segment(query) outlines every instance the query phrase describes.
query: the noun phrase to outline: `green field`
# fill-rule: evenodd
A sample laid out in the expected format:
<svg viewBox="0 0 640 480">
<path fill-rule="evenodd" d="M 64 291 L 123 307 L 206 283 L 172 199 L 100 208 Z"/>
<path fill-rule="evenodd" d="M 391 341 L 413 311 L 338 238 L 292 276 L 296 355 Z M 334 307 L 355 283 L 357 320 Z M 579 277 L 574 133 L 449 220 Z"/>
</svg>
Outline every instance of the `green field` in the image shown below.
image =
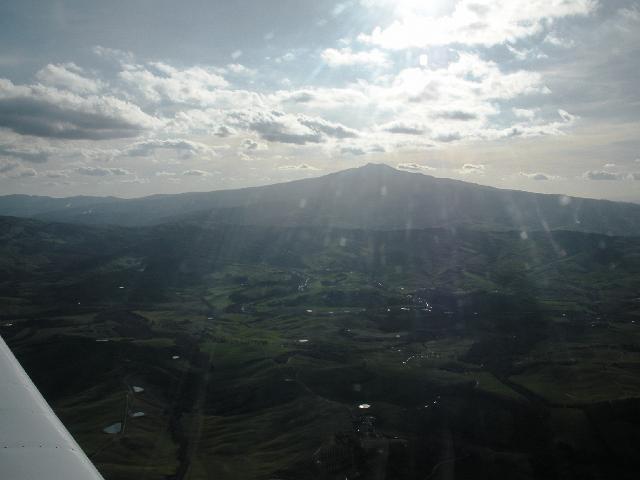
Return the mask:
<svg viewBox="0 0 640 480">
<path fill-rule="evenodd" d="M 552 246 L 541 233 L 524 243 L 517 234 L 437 231 L 395 232 L 287 232 L 249 228 L 228 237 L 210 229 L 188 236 L 183 230 L 65 229 L 44 226 L 31 232 L 16 230 L 2 241 L 3 272 L 11 279 L 0 283 L 0 331 L 44 395 L 106 479 L 374 479 L 479 478 L 632 478 L 638 464 L 640 389 L 640 304 L 638 298 L 640 241 L 609 237 L 607 251 L 601 250 L 602 237 L 559 231 Z M 119 421 L 125 425 L 121 434 L 106 434 L 102 429 Z"/>
</svg>

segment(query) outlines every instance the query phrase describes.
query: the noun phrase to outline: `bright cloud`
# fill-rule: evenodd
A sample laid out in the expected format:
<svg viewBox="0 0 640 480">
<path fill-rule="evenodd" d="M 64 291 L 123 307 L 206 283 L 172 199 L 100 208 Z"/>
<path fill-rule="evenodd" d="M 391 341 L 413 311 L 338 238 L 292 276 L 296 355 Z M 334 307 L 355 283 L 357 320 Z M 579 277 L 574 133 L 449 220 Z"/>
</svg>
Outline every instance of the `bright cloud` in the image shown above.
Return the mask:
<svg viewBox="0 0 640 480">
<path fill-rule="evenodd" d="M 42 84 L 57 88 L 64 89 L 79 93 L 96 93 L 102 88 L 102 84 L 99 80 L 88 78 L 84 74 L 84 70 L 73 63 L 68 63 L 64 64 L 50 64 L 37 72 L 36 77 Z"/>
<path fill-rule="evenodd" d="M 594 0 L 458 0 L 454 1 L 386 0 L 348 0 L 327 11 L 327 15 L 298 30 L 303 18 L 259 32 L 254 46 L 239 36 L 214 46 L 191 45 L 126 52 L 105 46 L 92 47 L 93 56 L 52 55 L 30 72 L 21 67 L 0 78 L 0 174 L 5 188 L 10 174 L 25 184 L 49 177 L 85 185 L 120 182 L 162 182 L 162 188 L 203 180 L 215 187 L 243 186 L 267 181 L 262 168 L 293 178 L 296 171 L 334 170 L 372 161 L 390 162 L 402 170 L 428 172 L 433 164 L 442 175 L 484 175 L 483 181 L 548 191 L 574 182 L 589 190 L 629 188 L 634 184 L 593 181 L 635 179 L 629 164 L 637 155 L 637 92 L 632 75 L 638 65 L 632 52 L 640 40 L 638 6 L 631 0 L 621 0 L 613 6 Z M 129 166 L 136 174 L 119 173 L 115 164 Z M 603 115 L 609 115 L 605 129 L 598 125 Z M 206 25 L 205 33 L 217 26 Z"/>
<path fill-rule="evenodd" d="M 430 16 L 429 2 L 404 2 L 404 8 L 399 10 L 400 17 L 384 28 L 379 26 L 368 34 L 362 34 L 358 37 L 361 42 L 392 50 L 457 44 L 466 45 L 491 46 L 508 42 L 512 42 L 538 34 L 555 21 L 564 17 L 589 15 L 597 9 L 599 3 L 595 0 L 462 0 L 457 3 L 453 12 L 445 16 Z M 371 0 L 363 0 L 369 4 Z"/>
<path fill-rule="evenodd" d="M 390 66 L 390 61 L 387 55 L 383 52 L 376 49 L 365 51 L 354 52 L 349 48 L 337 49 L 331 48 L 323 51 L 321 57 L 331 67 L 335 68 L 349 66 L 358 66 L 377 67 L 384 68 Z"/>
<path fill-rule="evenodd" d="M 463 165 L 459 171 L 459 173 L 466 175 L 469 174 L 483 174 L 485 170 L 485 166 L 481 164 L 472 164 L 468 163 Z"/>
<path fill-rule="evenodd" d="M 174 103 L 204 105 L 212 105 L 220 101 L 216 90 L 228 86 L 228 82 L 212 69 L 208 69 L 201 67 L 193 67 L 181 70 L 160 62 L 155 62 L 145 66 L 136 64 L 125 64 L 119 76 L 129 87 L 140 92 L 146 100 L 157 102 L 166 101 Z"/>
</svg>

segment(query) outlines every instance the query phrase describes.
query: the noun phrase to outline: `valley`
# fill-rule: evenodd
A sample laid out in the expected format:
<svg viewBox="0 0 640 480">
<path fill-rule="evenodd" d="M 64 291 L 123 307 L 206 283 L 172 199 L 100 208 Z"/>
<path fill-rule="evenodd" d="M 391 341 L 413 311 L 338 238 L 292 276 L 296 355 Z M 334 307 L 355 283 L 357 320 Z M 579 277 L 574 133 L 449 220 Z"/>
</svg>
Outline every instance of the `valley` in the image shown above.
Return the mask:
<svg viewBox="0 0 640 480">
<path fill-rule="evenodd" d="M 640 243 L 635 237 L 613 237 L 575 232 L 483 232 L 459 229 L 380 231 L 310 227 L 204 226 L 183 223 L 137 228 L 75 226 L 4 217 L 2 221 L 2 267 L 0 331 L 38 387 L 106 479 L 309 478 L 462 478 L 630 478 L 637 465 L 635 450 L 640 402 L 640 303 L 637 289 Z M 121 422 L 121 432 L 107 435 L 102 429 Z"/>
</svg>

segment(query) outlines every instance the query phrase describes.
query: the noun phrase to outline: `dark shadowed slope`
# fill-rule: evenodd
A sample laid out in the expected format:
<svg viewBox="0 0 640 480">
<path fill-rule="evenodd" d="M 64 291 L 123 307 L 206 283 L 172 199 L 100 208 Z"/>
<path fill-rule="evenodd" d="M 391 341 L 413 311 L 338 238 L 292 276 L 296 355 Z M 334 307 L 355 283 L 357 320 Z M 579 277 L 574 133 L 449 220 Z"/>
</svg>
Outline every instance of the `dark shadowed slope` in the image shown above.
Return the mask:
<svg viewBox="0 0 640 480">
<path fill-rule="evenodd" d="M 49 213 L 56 214 L 61 211 L 69 209 L 77 213 L 78 211 L 87 210 L 96 205 L 104 206 L 113 203 L 125 201 L 114 197 L 101 197 L 81 196 L 62 198 L 16 194 L 0 197 L 0 216 L 30 217 L 46 215 Z"/>
<path fill-rule="evenodd" d="M 174 195 L 158 195 L 139 199 L 115 201 L 111 199 L 90 206 L 68 207 L 31 214 L 36 218 L 66 222 L 91 224 L 150 225 L 176 220 L 243 225 L 314 226 L 345 228 L 414 229 L 437 227 L 461 227 L 497 230 L 508 229 L 529 230 L 562 229 L 620 235 L 640 235 L 640 205 L 498 189 L 464 182 L 399 171 L 387 166 L 370 164 L 363 167 L 339 172 L 321 177 L 268 186 L 235 190 Z M 0 199 L 0 206 L 5 202 L 5 197 Z"/>
</svg>

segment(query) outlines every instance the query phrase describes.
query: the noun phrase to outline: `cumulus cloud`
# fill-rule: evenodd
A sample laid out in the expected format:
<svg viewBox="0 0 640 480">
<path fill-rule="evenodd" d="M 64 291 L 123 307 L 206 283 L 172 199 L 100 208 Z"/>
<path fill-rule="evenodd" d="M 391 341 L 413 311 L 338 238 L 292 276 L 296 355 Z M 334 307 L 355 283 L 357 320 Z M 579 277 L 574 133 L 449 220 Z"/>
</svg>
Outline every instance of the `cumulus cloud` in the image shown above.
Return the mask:
<svg viewBox="0 0 640 480">
<path fill-rule="evenodd" d="M 422 125 L 418 124 L 413 124 L 402 122 L 397 121 L 381 126 L 381 130 L 391 133 L 395 134 L 410 135 L 422 135 L 426 132 L 426 128 Z"/>
<path fill-rule="evenodd" d="M 44 172 L 44 175 L 48 178 L 67 178 L 69 174 L 65 171 L 61 170 L 56 170 L 58 171 L 48 171 Z"/>
<path fill-rule="evenodd" d="M 379 145 L 360 146 L 358 145 L 348 145 L 340 148 L 340 152 L 341 154 L 357 156 L 361 156 L 369 154 L 383 153 L 386 151 L 385 148 Z"/>
<path fill-rule="evenodd" d="M 434 168 L 427 165 L 420 164 L 414 163 L 402 163 L 397 165 L 397 168 L 401 170 L 413 171 L 417 172 L 430 171 L 436 170 Z"/>
<path fill-rule="evenodd" d="M 481 164 L 474 164 L 468 163 L 463 165 L 459 171 L 459 173 L 465 174 L 483 174 L 485 170 L 485 166 Z"/>
<path fill-rule="evenodd" d="M 309 91 L 295 91 L 290 93 L 287 92 L 286 96 L 282 99 L 284 102 L 299 103 L 308 103 L 318 98 L 313 92 Z"/>
<path fill-rule="evenodd" d="M 242 146 L 245 150 L 252 151 L 266 150 L 268 149 L 267 145 L 256 141 L 252 139 L 246 139 L 242 142 Z"/>
<path fill-rule="evenodd" d="M 444 133 L 438 134 L 433 137 L 433 139 L 439 142 L 446 143 L 450 143 L 458 141 L 462 139 L 462 135 L 458 132 L 447 132 L 449 133 Z"/>
<path fill-rule="evenodd" d="M 31 168 L 19 168 L 16 170 L 11 172 L 9 176 L 12 178 L 24 178 L 37 177 L 38 175 L 37 171 L 35 169 Z"/>
<path fill-rule="evenodd" d="M 257 71 L 249 68 L 241 64 L 237 63 L 231 63 L 233 64 L 228 64 L 224 70 L 225 72 L 229 72 L 236 75 L 247 76 L 253 76 L 257 74 Z"/>
<path fill-rule="evenodd" d="M 296 54 L 292 52 L 288 52 L 276 58 L 274 62 L 279 63 L 291 62 L 296 59 Z"/>
<path fill-rule="evenodd" d="M 97 177 L 116 176 L 120 176 L 129 175 L 133 173 L 123 168 L 108 168 L 102 167 L 82 166 L 76 168 L 75 172 L 81 175 Z"/>
<path fill-rule="evenodd" d="M 14 161 L 0 160 L 0 174 L 4 174 L 11 171 L 16 169 L 19 165 L 19 163 Z"/>
<path fill-rule="evenodd" d="M 210 176 L 211 174 L 212 173 L 206 171 L 195 169 L 189 169 L 191 170 L 187 170 L 182 173 L 183 176 L 202 177 Z"/>
<path fill-rule="evenodd" d="M 50 138 L 98 140 L 135 137 L 145 130 L 159 125 L 160 121 L 143 112 L 138 106 L 111 96 L 81 96 L 74 93 L 40 85 L 23 86 L 17 85 L 6 79 L 0 79 L 0 127 L 5 127 L 19 134 Z"/>
<path fill-rule="evenodd" d="M 237 132 L 232 128 L 228 126 L 224 125 L 220 125 L 213 133 L 216 137 L 224 138 L 235 135 Z"/>
<path fill-rule="evenodd" d="M 531 109 L 513 108 L 512 111 L 513 113 L 516 117 L 528 120 L 533 120 L 536 116 L 537 110 L 535 109 Z"/>
<path fill-rule="evenodd" d="M 97 45 L 92 48 L 92 52 L 96 55 L 105 59 L 118 61 L 116 62 L 120 63 L 130 63 L 134 61 L 134 56 L 131 52 L 118 49 L 112 48 Z"/>
<path fill-rule="evenodd" d="M 548 181 L 557 178 L 557 177 L 544 173 L 527 173 L 521 172 L 521 175 L 531 180 L 540 181 Z"/>
<path fill-rule="evenodd" d="M 101 82 L 84 76 L 84 70 L 73 63 L 66 63 L 64 64 L 49 64 L 41 70 L 37 72 L 36 77 L 42 84 L 65 90 L 69 90 L 75 92 L 83 94 L 95 94 L 103 87 Z"/>
<path fill-rule="evenodd" d="M 215 155 L 215 149 L 203 143 L 182 139 L 150 139 L 133 144 L 122 151 L 122 154 L 130 156 L 150 156 L 158 150 L 171 150 L 181 152 L 183 156 L 211 155 Z"/>
<path fill-rule="evenodd" d="M 623 8 L 619 10 L 619 14 L 623 17 L 631 21 L 636 22 L 640 22 L 640 6 L 636 6 L 629 7 L 627 8 Z"/>
<path fill-rule="evenodd" d="M 340 49 L 336 49 L 332 48 L 326 49 L 322 52 L 321 56 L 325 63 L 332 68 L 357 66 L 376 67 L 382 68 L 389 67 L 391 63 L 386 53 L 376 49 L 354 52 L 350 47 Z"/>
<path fill-rule="evenodd" d="M 53 150 L 50 148 L 27 145 L 0 145 L 0 157 L 8 157 L 32 163 L 46 163 Z"/>
<path fill-rule="evenodd" d="M 213 105 L 220 100 L 218 89 L 229 86 L 228 82 L 214 70 L 201 67 L 193 67 L 185 69 L 178 69 L 159 61 L 145 66 L 136 64 L 125 65 L 119 76 L 129 87 L 141 93 L 146 100 L 156 102 L 162 101 L 181 104 L 202 105 Z"/>
<path fill-rule="evenodd" d="M 281 112 L 273 111 L 275 112 L 256 112 L 248 122 L 248 127 L 257 133 L 266 141 L 303 145 L 309 143 L 320 143 L 325 139 L 320 131 L 308 127 L 300 123 L 296 117 L 291 115 L 287 115 Z"/>
<path fill-rule="evenodd" d="M 343 139 L 354 138 L 358 136 L 358 132 L 341 124 L 328 121 L 321 118 L 304 115 L 294 115 L 275 110 L 270 111 L 236 112 L 233 116 L 237 124 L 245 127 L 259 134 L 261 138 L 268 141 L 301 145 L 326 142 L 327 138 Z"/>
<path fill-rule="evenodd" d="M 624 174 L 606 171 L 591 170 L 584 173 L 583 176 L 585 179 L 597 181 L 613 181 L 622 180 L 626 177 Z"/>
<path fill-rule="evenodd" d="M 316 171 L 320 170 L 320 169 L 305 163 L 301 164 L 295 165 L 283 165 L 278 167 L 278 170 L 285 171 L 296 171 L 301 170 L 312 171 Z"/>
<path fill-rule="evenodd" d="M 460 110 L 450 110 L 448 111 L 434 112 L 433 118 L 438 119 L 453 120 L 464 121 L 475 120 L 479 117 L 477 113 L 464 111 Z"/>
<path fill-rule="evenodd" d="M 328 121 L 318 117 L 299 116 L 298 119 L 299 123 L 315 131 L 320 132 L 330 137 L 341 139 L 358 137 L 358 132 L 341 124 Z"/>
<path fill-rule="evenodd" d="M 429 2 L 398 2 L 401 6 L 397 11 L 398 18 L 385 28 L 378 26 L 370 34 L 360 34 L 359 41 L 383 48 L 395 50 L 457 44 L 488 47 L 508 42 L 514 42 L 543 32 L 547 26 L 559 19 L 571 16 L 586 16 L 595 11 L 598 6 L 597 0 L 460 0 L 449 15 L 438 17 L 429 15 Z M 369 4 L 380 0 L 360 0 Z"/>
</svg>

